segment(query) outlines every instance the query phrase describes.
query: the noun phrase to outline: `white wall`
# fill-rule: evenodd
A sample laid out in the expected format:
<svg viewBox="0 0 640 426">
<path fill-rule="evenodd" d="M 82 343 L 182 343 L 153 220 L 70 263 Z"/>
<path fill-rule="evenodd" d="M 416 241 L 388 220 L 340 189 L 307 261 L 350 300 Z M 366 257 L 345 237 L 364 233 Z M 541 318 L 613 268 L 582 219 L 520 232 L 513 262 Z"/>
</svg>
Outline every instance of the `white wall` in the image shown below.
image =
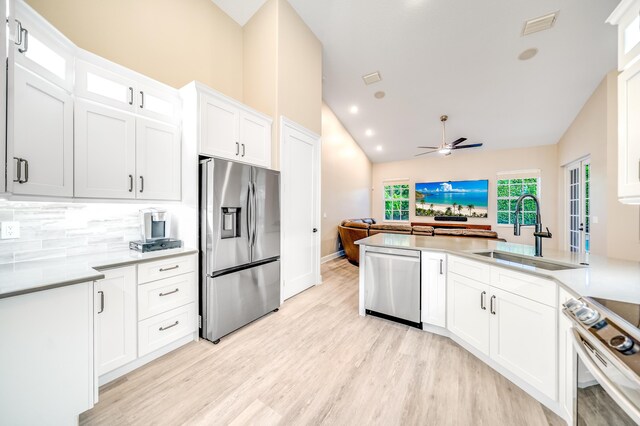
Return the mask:
<svg viewBox="0 0 640 426">
<path fill-rule="evenodd" d="M 557 230 L 557 214 L 556 210 L 558 173 L 557 166 L 557 149 L 556 144 L 522 149 L 466 152 L 460 151 L 446 157 L 435 154 L 416 159 L 394 162 L 373 164 L 373 186 L 371 210 L 374 218 L 380 220 L 384 217 L 383 184 L 384 180 L 408 178 L 410 186 L 410 221 L 433 222 L 433 218 L 415 217 L 415 183 L 455 180 L 468 180 L 489 179 L 489 196 L 488 219 L 469 218 L 468 223 L 473 223 L 491 225 L 501 238 L 526 244 L 533 244 L 532 228 L 524 228 L 520 237 L 513 236 L 513 226 L 497 225 L 496 210 L 496 183 L 499 172 L 539 169 L 541 174 L 541 188 L 540 193 L 542 222 L 553 232 Z M 544 241 L 545 246 L 556 247 L 556 238 Z"/>
</svg>

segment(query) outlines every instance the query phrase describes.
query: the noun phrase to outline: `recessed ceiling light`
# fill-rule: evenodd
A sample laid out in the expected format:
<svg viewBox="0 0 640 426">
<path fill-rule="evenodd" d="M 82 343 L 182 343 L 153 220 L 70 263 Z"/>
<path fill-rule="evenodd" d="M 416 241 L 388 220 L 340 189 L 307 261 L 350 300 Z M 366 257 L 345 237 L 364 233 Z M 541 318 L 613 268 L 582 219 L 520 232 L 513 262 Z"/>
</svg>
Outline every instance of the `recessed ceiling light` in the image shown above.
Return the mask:
<svg viewBox="0 0 640 426">
<path fill-rule="evenodd" d="M 380 74 L 377 70 L 376 72 L 365 75 L 362 77 L 366 85 L 368 85 L 379 82 L 382 79 Z"/>
<path fill-rule="evenodd" d="M 350 112 L 353 114 L 357 114 L 359 110 L 358 106 L 354 105 L 350 107 Z"/>
<path fill-rule="evenodd" d="M 382 149 L 383 149 L 381 145 L 378 145 L 376 148 L 377 151 L 382 151 Z"/>
<path fill-rule="evenodd" d="M 384 98 L 386 95 L 387 94 L 383 91 L 376 91 L 374 95 L 375 98 L 380 99 Z"/>
<path fill-rule="evenodd" d="M 366 136 L 373 136 L 374 133 L 372 129 L 367 129 L 365 132 Z"/>
<path fill-rule="evenodd" d="M 528 60 L 532 58 L 538 53 L 538 49 L 536 48 L 530 48 L 525 50 L 518 56 L 519 61 L 520 60 L 524 60 L 522 61 Z"/>
</svg>

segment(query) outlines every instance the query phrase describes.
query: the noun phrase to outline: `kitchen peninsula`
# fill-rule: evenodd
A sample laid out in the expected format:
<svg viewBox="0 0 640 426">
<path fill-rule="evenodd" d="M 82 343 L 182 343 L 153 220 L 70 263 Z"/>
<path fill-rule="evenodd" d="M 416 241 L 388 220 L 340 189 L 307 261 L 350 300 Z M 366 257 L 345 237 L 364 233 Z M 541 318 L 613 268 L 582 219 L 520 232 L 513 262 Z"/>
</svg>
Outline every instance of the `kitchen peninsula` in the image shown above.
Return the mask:
<svg viewBox="0 0 640 426">
<path fill-rule="evenodd" d="M 545 250 L 545 257 L 534 257 L 534 246 L 481 239 L 446 237 L 439 238 L 394 234 L 379 234 L 357 241 L 360 248 L 359 312 L 362 316 L 370 314 L 389 319 L 398 317 L 405 323 L 452 339 L 572 424 L 575 360 L 572 349 L 571 323 L 562 313 L 564 303 L 572 299 L 588 297 L 638 304 L 640 299 L 640 263 L 597 256 L 550 250 Z"/>
</svg>

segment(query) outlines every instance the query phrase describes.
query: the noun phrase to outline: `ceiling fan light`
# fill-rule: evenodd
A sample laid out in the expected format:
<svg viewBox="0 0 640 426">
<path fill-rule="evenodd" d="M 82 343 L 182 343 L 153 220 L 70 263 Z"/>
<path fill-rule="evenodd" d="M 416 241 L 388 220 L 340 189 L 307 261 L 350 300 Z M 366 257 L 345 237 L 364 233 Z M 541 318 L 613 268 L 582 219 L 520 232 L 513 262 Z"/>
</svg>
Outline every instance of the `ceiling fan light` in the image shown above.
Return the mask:
<svg viewBox="0 0 640 426">
<path fill-rule="evenodd" d="M 451 153 L 451 149 L 449 148 L 444 147 L 444 148 L 439 149 L 438 153 L 445 155 L 449 155 Z"/>
</svg>

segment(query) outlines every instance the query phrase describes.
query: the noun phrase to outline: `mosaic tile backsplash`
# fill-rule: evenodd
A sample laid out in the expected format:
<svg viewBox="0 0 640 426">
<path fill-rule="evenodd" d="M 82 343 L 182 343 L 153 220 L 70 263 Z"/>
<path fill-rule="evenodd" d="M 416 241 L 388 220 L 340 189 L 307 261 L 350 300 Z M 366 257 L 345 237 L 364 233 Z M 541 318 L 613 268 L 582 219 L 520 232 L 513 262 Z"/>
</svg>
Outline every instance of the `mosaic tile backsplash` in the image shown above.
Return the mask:
<svg viewBox="0 0 640 426">
<path fill-rule="evenodd" d="M 128 248 L 129 241 L 139 239 L 140 235 L 138 213 L 139 209 L 146 206 L 123 204 L 94 204 L 0 201 L 0 221 L 18 221 L 20 225 L 20 239 L 0 240 L 0 264 L 86 254 L 91 254 Z"/>
</svg>

